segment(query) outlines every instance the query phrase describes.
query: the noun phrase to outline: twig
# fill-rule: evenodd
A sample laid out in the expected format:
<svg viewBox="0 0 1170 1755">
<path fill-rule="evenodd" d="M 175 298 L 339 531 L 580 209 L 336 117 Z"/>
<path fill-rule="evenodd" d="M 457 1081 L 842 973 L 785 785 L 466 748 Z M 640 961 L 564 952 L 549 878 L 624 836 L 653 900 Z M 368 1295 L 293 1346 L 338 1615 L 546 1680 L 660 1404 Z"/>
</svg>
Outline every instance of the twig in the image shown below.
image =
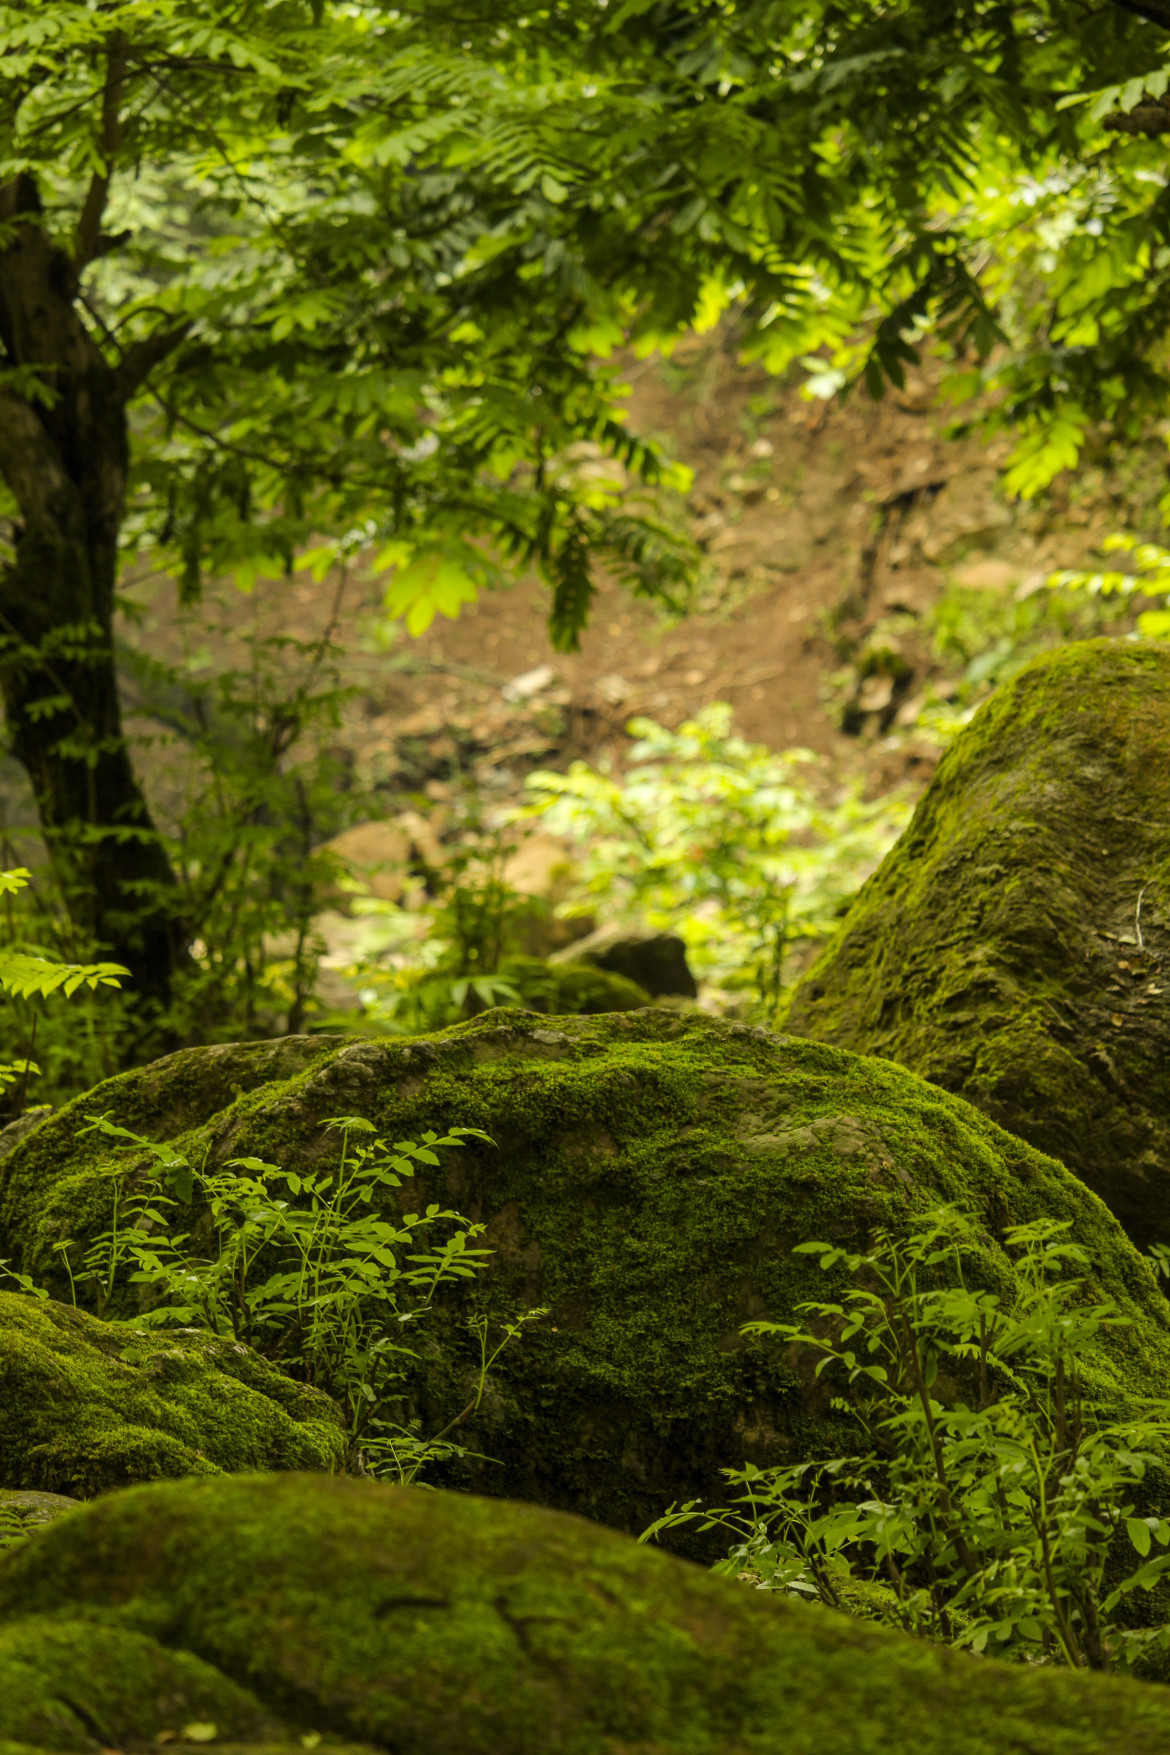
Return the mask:
<svg viewBox="0 0 1170 1755">
<path fill-rule="evenodd" d="M 1147 890 L 1150 886 L 1149 881 L 1140 890 L 1137 902 L 1135 916 L 1135 927 L 1137 938 L 1137 949 L 1144 949 L 1140 923 L 1142 901 Z"/>
</svg>

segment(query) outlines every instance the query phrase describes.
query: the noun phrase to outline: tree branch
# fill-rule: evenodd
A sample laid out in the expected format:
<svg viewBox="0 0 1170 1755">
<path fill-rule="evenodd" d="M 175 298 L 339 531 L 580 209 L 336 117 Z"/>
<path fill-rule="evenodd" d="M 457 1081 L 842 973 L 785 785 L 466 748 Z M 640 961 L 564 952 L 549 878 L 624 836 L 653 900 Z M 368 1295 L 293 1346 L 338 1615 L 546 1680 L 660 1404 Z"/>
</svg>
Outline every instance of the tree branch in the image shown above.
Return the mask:
<svg viewBox="0 0 1170 1755">
<path fill-rule="evenodd" d="M 180 346 L 190 333 L 194 323 L 190 319 L 172 326 L 161 328 L 130 345 L 116 369 L 116 378 L 123 395 L 127 398 L 137 391 L 156 367 Z"/>
<path fill-rule="evenodd" d="M 1170 30 L 1170 0 L 1113 0 L 1113 3 L 1135 16 L 1164 30 Z"/>
<path fill-rule="evenodd" d="M 125 32 L 117 31 L 110 36 L 107 48 L 106 76 L 102 94 L 102 112 L 99 145 L 104 167 L 92 176 L 78 223 L 74 254 L 74 265 L 79 272 L 101 252 L 101 230 L 115 158 L 121 141 L 122 130 L 121 109 L 128 61 L 127 40 Z"/>
</svg>

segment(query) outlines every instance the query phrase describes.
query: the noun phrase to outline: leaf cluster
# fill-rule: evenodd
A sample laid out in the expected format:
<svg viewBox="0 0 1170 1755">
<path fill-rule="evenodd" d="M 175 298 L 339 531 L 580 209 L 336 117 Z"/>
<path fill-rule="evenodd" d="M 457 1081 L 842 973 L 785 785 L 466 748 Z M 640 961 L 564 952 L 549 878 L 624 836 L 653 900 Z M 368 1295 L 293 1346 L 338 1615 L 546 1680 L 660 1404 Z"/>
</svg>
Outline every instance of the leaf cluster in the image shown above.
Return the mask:
<svg viewBox="0 0 1170 1755">
<path fill-rule="evenodd" d="M 177 565 L 191 594 L 208 568 L 252 579 L 288 570 L 314 540 L 323 563 L 374 544 L 389 574 L 390 606 L 416 630 L 522 566 L 539 565 L 553 589 L 553 635 L 571 645 L 588 609 L 599 555 L 639 590 L 677 597 L 694 555 L 650 499 L 600 506 L 561 465 L 574 444 L 595 443 L 652 490 L 664 461 L 621 422 L 613 346 L 669 347 L 682 330 L 741 300 L 743 348 L 775 370 L 829 351 L 844 382 L 898 383 L 928 333 L 978 365 L 998 346 L 1004 417 L 1022 424 L 1014 486 L 1028 494 L 1074 457 L 1087 419 L 1147 411 L 1166 391 L 1155 348 L 1165 325 L 1165 198 L 1147 139 L 1106 128 L 1109 106 L 1147 103 L 1164 77 L 1159 34 L 1119 5 L 1073 16 L 1047 0 L 1008 10 L 989 0 L 821 0 L 796 12 L 774 0 L 649 0 L 603 7 L 390 8 L 377 0 L 99 0 L 8 0 L 0 9 L 0 178 L 36 185 L 43 224 L 76 263 L 78 310 L 131 397 L 134 477 L 126 544 Z M 5 382 L 12 395 L 51 401 L 58 389 L 14 360 Z"/>
<path fill-rule="evenodd" d="M 581 848 L 581 879 L 573 905 L 679 932 L 697 970 L 722 987 L 747 989 L 765 1019 L 774 1020 L 789 976 L 787 960 L 793 943 L 818 938 L 830 930 L 850 895 L 882 858 L 906 821 L 909 808 L 897 799 L 868 805 L 853 790 L 837 803 L 825 803 L 813 754 L 798 749 L 777 754 L 731 734 L 731 708 L 715 703 L 672 732 L 645 718 L 630 722 L 635 741 L 622 775 L 574 762 L 566 775 L 543 770 L 528 777 L 529 816 Z"/>
<path fill-rule="evenodd" d="M 1097 1345 L 1104 1332 L 1125 1322 L 1111 1301 L 1092 1298 L 1090 1262 L 1061 1221 L 1044 1219 L 1007 1229 L 1004 1242 L 1012 1264 L 1001 1285 L 972 1284 L 971 1272 L 987 1247 L 971 1217 L 945 1206 L 923 1216 L 904 1237 L 883 1232 L 863 1251 L 810 1242 L 797 1247 L 847 1283 L 838 1297 L 802 1305 L 803 1324 L 751 1323 L 743 1332 L 777 1338 L 832 1386 L 834 1407 L 860 1431 L 864 1447 L 856 1453 L 776 1469 L 728 1471 L 743 1496 L 734 1506 L 707 1513 L 690 1506 L 672 1510 L 646 1534 L 700 1517 L 738 1538 L 721 1569 L 765 1589 L 780 1589 L 892 1621 L 915 1633 L 991 1655 L 1094 1669 L 1129 1668 L 1170 1638 L 1170 1626 L 1134 1626 L 1126 1599 L 1159 1586 L 1170 1566 L 1170 1524 L 1151 1500 L 1151 1487 L 1164 1479 L 1170 1401 L 1126 1408 L 1122 1386 L 1108 1380 Z"/>
<path fill-rule="evenodd" d="M 473 1325 L 482 1358 L 470 1404 L 439 1433 L 423 1439 L 399 1418 L 404 1361 L 414 1357 L 407 1333 L 424 1321 L 439 1288 L 475 1277 L 492 1253 L 478 1242 L 484 1227 L 431 1203 L 422 1212 L 398 1211 L 397 1193 L 421 1166 L 438 1166 L 439 1152 L 487 1136 L 470 1127 L 387 1143 L 363 1117 L 337 1117 L 321 1124 L 340 1141 L 337 1160 L 316 1171 L 296 1173 L 251 1157 L 196 1168 L 170 1144 L 156 1144 L 98 1115 L 82 1131 L 113 1141 L 116 1155 L 104 1173 L 110 1186 L 111 1224 L 79 1256 L 71 1239 L 56 1245 L 76 1300 L 78 1289 L 90 1289 L 100 1315 L 129 1287 L 141 1288 L 148 1307 L 135 1319 L 140 1327 L 201 1328 L 257 1348 L 288 1374 L 336 1397 L 345 1411 L 352 1462 L 412 1482 L 426 1465 L 458 1449 L 449 1436 L 478 1408 L 492 1363 L 538 1312 L 509 1323 L 493 1338 L 484 1322 Z M 0 1263 L 1 1270 L 35 1296 L 45 1296 L 27 1277 Z M 173 1228 L 178 1210 L 194 1220 L 189 1231 Z"/>
</svg>

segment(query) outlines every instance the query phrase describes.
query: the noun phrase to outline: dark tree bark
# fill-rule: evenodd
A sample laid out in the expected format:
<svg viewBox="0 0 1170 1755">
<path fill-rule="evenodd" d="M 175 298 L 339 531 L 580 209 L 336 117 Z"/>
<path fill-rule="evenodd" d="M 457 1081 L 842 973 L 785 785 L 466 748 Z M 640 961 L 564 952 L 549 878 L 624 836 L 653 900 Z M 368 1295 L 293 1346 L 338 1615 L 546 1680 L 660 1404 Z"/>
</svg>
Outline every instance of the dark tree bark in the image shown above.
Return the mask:
<svg viewBox="0 0 1170 1755">
<path fill-rule="evenodd" d="M 54 243 L 42 225 L 38 193 L 31 179 L 23 176 L 0 191 L 0 372 L 0 470 L 20 509 L 12 561 L 0 569 L 0 682 L 11 748 L 29 774 L 47 844 L 72 917 L 84 936 L 131 970 L 131 990 L 160 1006 L 169 999 L 173 974 L 187 956 L 174 876 L 132 769 L 123 735 L 113 645 L 118 533 L 124 514 L 128 453 L 126 402 L 163 347 L 163 340 L 112 366 L 83 323 L 78 310 L 79 270 L 100 251 L 105 179 L 96 176 L 81 216 L 75 254 Z"/>
</svg>

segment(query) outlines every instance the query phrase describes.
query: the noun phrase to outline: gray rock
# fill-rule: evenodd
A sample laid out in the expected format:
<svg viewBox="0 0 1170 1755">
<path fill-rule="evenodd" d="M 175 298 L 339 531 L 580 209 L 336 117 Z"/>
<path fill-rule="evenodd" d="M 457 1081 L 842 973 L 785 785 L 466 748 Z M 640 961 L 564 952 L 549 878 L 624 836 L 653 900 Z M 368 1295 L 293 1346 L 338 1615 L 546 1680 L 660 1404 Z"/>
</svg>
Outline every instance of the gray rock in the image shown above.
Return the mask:
<svg viewBox="0 0 1170 1755">
<path fill-rule="evenodd" d="M 28 1133 L 52 1112 L 48 1105 L 29 1110 L 0 1128 L 0 1159 L 5 1158 Z"/>
<path fill-rule="evenodd" d="M 676 995 L 694 998 L 698 992 L 696 980 L 687 963 L 685 942 L 676 934 L 640 929 L 605 927 L 550 957 L 553 963 L 585 962 L 634 982 L 653 997 Z"/>
<path fill-rule="evenodd" d="M 47 1524 L 69 1511 L 78 1509 L 78 1500 L 62 1494 L 31 1489 L 0 1489 L 0 1517 L 5 1513 L 14 1514 L 23 1528 L 27 1530 Z"/>
</svg>

